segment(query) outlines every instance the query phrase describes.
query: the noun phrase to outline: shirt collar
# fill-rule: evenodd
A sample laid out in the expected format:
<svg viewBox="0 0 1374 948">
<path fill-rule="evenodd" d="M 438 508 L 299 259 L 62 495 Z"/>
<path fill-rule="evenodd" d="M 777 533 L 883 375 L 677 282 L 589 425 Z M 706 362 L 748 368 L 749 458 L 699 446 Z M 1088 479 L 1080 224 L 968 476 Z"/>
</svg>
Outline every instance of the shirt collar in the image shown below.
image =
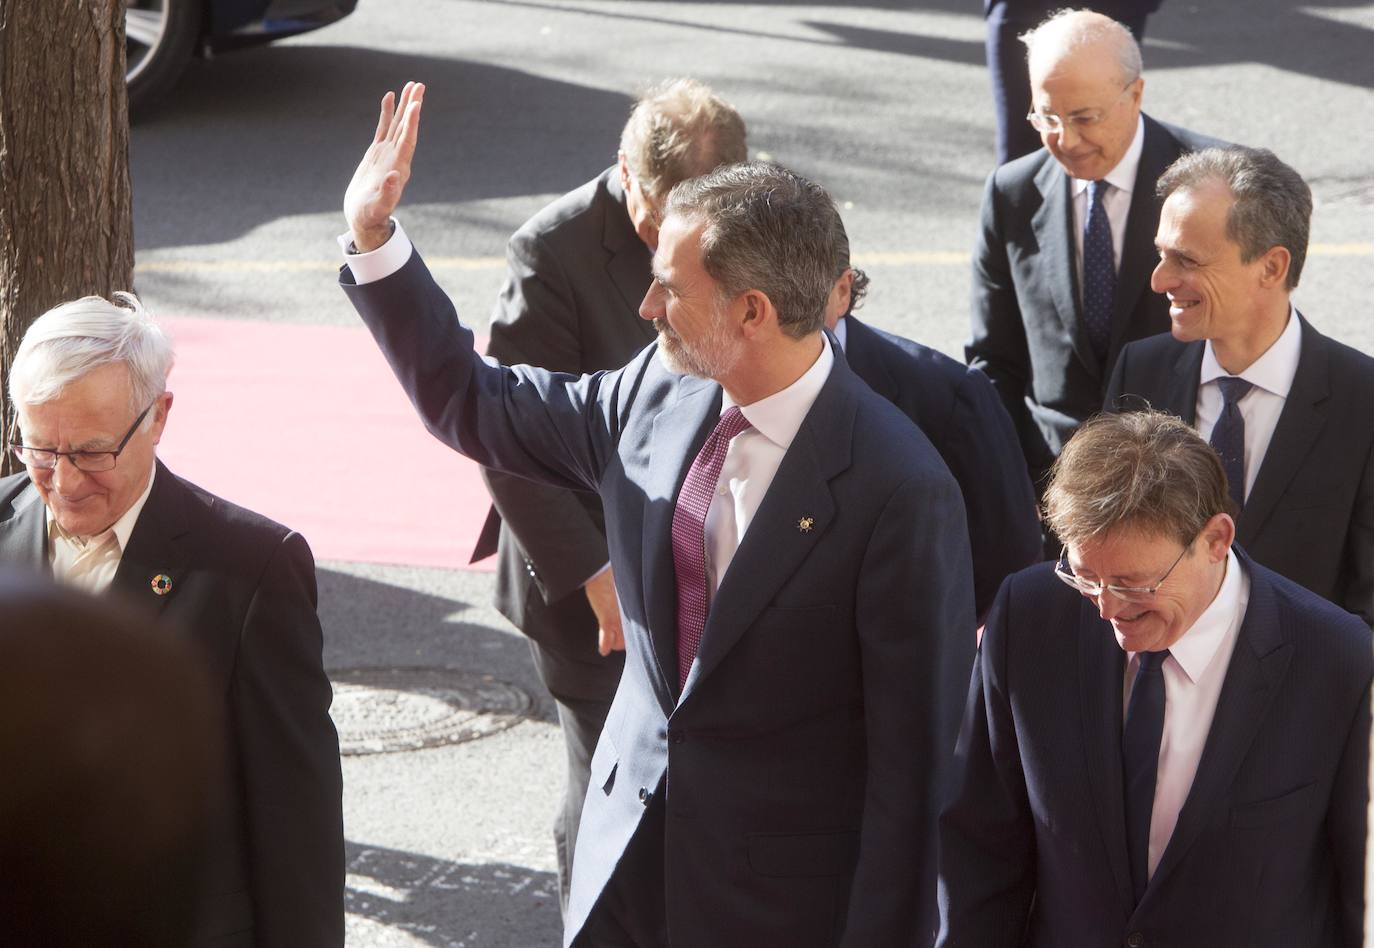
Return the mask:
<svg viewBox="0 0 1374 948">
<path fill-rule="evenodd" d="M 847 348 L 847 321 L 848 317 L 847 315 L 840 318 L 832 332 L 839 345 L 840 352 L 845 352 Z"/>
<path fill-rule="evenodd" d="M 826 343 L 811 367 L 789 386 L 771 395 L 739 409 L 754 429 L 785 450 L 789 447 L 830 373 L 835 357 L 828 339 L 821 333 Z M 721 409 L 722 413 L 736 403 L 725 392 Z"/>
<path fill-rule="evenodd" d="M 1197 683 L 1217 654 L 1220 647 L 1232 630 L 1239 627 L 1248 598 L 1248 581 L 1233 550 L 1228 550 L 1224 578 L 1217 595 L 1189 629 L 1169 649 L 1170 654 L 1193 683 Z"/>
<path fill-rule="evenodd" d="M 1144 136 L 1143 118 L 1138 116 L 1136 130 L 1130 146 L 1119 162 L 1103 179 L 1115 188 L 1128 194 L 1132 193 L 1135 185 L 1140 158 L 1143 152 Z M 1074 178 L 1072 182 L 1075 197 L 1085 191 L 1091 182 L 1090 180 Z"/>
<path fill-rule="evenodd" d="M 111 527 L 94 537 L 80 537 L 66 533 L 52 516 L 50 510 L 45 509 L 49 540 L 51 541 L 59 539 L 82 546 L 99 537 L 107 537 L 112 534 L 122 555 L 143 508 L 150 494 L 156 474 L 156 465 L 154 465 L 144 490 L 136 501 Z"/>
<path fill-rule="evenodd" d="M 1291 304 L 1287 324 L 1280 336 L 1261 356 L 1237 376 L 1281 398 L 1287 398 L 1297 370 L 1301 351 L 1301 325 Z M 1231 376 L 1218 362 L 1210 339 L 1205 342 L 1199 385 L 1204 385 L 1217 379 Z"/>
</svg>

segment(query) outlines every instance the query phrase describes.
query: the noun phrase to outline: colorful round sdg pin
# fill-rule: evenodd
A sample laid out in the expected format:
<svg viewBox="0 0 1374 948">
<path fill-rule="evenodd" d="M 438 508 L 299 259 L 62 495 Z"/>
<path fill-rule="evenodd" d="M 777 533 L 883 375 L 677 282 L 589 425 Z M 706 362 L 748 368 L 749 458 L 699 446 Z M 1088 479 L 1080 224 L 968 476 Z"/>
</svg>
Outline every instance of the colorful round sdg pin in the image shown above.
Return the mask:
<svg viewBox="0 0 1374 948">
<path fill-rule="evenodd" d="M 152 578 L 150 585 L 153 592 L 159 596 L 165 596 L 172 590 L 172 580 L 170 576 L 166 574 L 158 574 Z"/>
</svg>

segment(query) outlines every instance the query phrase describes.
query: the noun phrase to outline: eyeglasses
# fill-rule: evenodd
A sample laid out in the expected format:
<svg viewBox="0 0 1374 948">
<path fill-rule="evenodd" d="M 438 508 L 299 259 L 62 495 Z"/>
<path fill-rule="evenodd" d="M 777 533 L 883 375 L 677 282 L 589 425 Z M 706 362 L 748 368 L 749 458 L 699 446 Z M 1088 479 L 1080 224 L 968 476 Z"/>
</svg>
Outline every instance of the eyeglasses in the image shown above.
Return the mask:
<svg viewBox="0 0 1374 948">
<path fill-rule="evenodd" d="M 1102 122 L 1108 113 L 1115 107 L 1135 83 L 1132 79 L 1121 91 L 1113 102 L 1103 108 L 1078 111 L 1065 119 L 1054 113 L 1042 113 L 1033 110 L 1027 114 L 1026 119 L 1039 133 L 1060 133 L 1066 123 L 1077 130 L 1088 129 Z"/>
<path fill-rule="evenodd" d="M 1055 576 L 1087 597 L 1096 598 L 1107 592 L 1124 601 L 1136 604 L 1147 604 L 1152 602 L 1158 590 L 1192 547 L 1192 540 L 1184 548 L 1178 557 L 1160 579 L 1150 586 L 1140 587 L 1105 585 L 1099 582 L 1091 582 L 1075 575 L 1067 563 L 1067 550 L 1062 554 L 1055 568 Z"/>
<path fill-rule="evenodd" d="M 134 421 L 115 449 L 106 451 L 61 451 L 31 447 L 21 444 L 12 444 L 12 450 L 18 459 L 27 466 L 41 470 L 51 470 L 56 468 L 59 458 L 64 457 L 77 469 L 86 473 L 97 473 L 114 469 L 117 459 L 156 402 L 154 400 Z M 16 418 L 11 430 L 11 441 L 18 427 Z"/>
</svg>

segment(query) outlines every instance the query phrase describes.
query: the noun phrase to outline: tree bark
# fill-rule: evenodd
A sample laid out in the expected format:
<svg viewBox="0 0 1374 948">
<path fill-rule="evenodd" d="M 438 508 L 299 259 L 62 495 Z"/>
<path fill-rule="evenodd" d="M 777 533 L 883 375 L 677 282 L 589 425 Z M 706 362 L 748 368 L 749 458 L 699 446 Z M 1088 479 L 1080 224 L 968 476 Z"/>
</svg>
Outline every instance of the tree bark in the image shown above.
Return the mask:
<svg viewBox="0 0 1374 948">
<path fill-rule="evenodd" d="M 3 412 L 3 471 L 12 470 L 15 460 L 9 449 L 11 410 L 8 400 L 8 370 L 23 334 L 35 318 L 56 304 L 88 295 L 104 295 L 132 288 L 134 255 L 125 71 L 125 0 L 0 0 L 0 408 Z"/>
</svg>

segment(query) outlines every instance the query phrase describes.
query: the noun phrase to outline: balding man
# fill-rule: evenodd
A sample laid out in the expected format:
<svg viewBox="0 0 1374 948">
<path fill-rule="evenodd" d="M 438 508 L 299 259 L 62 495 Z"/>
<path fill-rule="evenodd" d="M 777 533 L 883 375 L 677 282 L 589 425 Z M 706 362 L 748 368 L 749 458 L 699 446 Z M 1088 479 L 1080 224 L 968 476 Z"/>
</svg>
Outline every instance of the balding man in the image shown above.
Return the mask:
<svg viewBox="0 0 1374 948">
<path fill-rule="evenodd" d="M 1028 119 L 1039 132 L 1045 148 L 996 169 L 987 182 L 973 267 L 972 334 L 966 349 L 967 360 L 991 377 L 1016 426 L 1030 475 L 1037 485 L 1077 424 L 1099 409 L 1113 362 L 1124 343 L 1168 329 L 1165 302 L 1149 292 L 1148 280 L 1155 261 L 1153 239 L 1160 209 L 1153 187 L 1160 173 L 1182 153 L 1214 142 L 1193 133 L 1159 123 L 1140 112 L 1144 85 L 1139 48 L 1126 27 L 1104 16 L 1083 10 L 1057 13 L 1025 36 L 1034 108 Z"/>
<path fill-rule="evenodd" d="M 678 78 L 653 87 L 637 101 L 622 132 L 617 163 L 586 184 L 545 207 L 514 233 L 507 247 L 508 276 L 493 313 L 487 354 L 505 364 L 525 364 L 576 374 L 618 368 L 656 337 L 652 325 L 639 317 L 638 308 L 651 281 L 651 260 L 666 195 L 677 182 L 746 158 L 745 125 L 735 109 L 699 81 Z M 591 493 L 547 486 L 497 471 L 483 469 L 494 504 L 473 560 L 499 552 L 495 605 L 529 639 L 537 671 L 556 704 L 566 749 L 567 780 L 554 828 L 562 902 L 565 906 L 589 763 L 623 668 L 623 638 L 600 498 Z"/>
<path fill-rule="evenodd" d="M 1146 405 L 1176 413 L 1210 439 L 1226 461 L 1237 515 L 1238 542 L 1258 561 L 1369 621 L 1374 621 L 1374 399 L 1374 359 L 1317 331 L 1290 302 L 1305 264 L 1312 204 L 1310 189 L 1299 174 L 1266 149 L 1207 149 L 1181 158 L 1162 177 L 1157 188 L 1164 201 L 1157 241 L 1159 258 L 1151 283 L 1168 301 L 1172 331 L 1125 347 L 1110 383 L 1106 408 L 1126 411 Z"/>
<path fill-rule="evenodd" d="M 342 943 L 344 863 L 340 764 L 336 732 L 328 713 L 333 693 L 324 671 L 313 558 L 302 536 L 180 479 L 155 457 L 174 400 L 165 383 L 174 358 L 170 342 L 131 294 L 118 294 L 116 303 L 90 296 L 49 310 L 29 327 L 11 365 L 8 389 L 17 414 L 10 444 L 27 471 L 0 480 L 0 561 L 49 573 L 61 582 L 127 601 L 136 612 L 184 635 L 205 660 L 213 694 L 229 727 L 221 754 L 227 763 L 214 795 L 205 889 L 194 907 L 193 945 L 335 948 Z"/>
</svg>

